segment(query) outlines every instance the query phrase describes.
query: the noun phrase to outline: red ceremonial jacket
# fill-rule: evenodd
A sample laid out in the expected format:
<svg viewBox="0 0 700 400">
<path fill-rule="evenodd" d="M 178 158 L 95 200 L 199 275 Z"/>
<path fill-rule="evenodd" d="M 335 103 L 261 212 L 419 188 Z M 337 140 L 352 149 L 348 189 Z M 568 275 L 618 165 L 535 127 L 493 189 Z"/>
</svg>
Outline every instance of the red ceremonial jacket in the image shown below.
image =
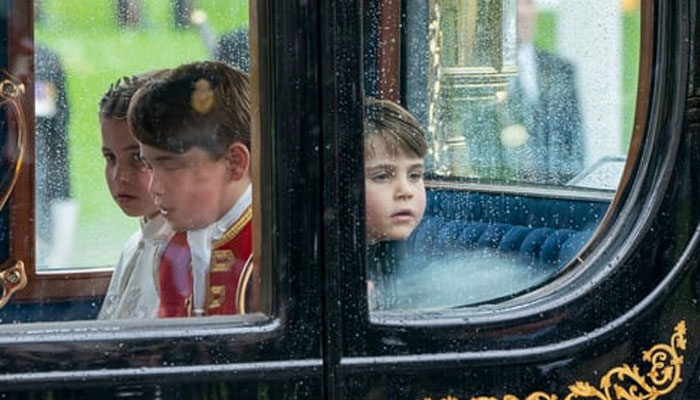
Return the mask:
<svg viewBox="0 0 700 400">
<path fill-rule="evenodd" d="M 248 207 L 245 211 L 231 226 L 220 239 L 215 240 L 212 246 L 211 262 L 207 282 L 207 293 L 205 303 L 205 315 L 221 315 L 244 314 L 246 309 L 246 291 L 253 270 L 252 255 L 252 208 Z M 165 248 L 158 271 L 159 287 L 159 297 L 158 318 L 192 316 L 192 304 L 193 284 L 191 259 L 186 232 L 177 232 Z"/>
</svg>

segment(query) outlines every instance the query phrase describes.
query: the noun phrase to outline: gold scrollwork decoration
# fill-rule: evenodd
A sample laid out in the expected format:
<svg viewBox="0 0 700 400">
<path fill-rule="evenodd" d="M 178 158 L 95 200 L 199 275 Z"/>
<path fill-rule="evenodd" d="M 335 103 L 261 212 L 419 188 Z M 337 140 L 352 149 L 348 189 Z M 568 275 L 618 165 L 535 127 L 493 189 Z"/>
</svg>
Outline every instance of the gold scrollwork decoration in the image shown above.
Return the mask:
<svg viewBox="0 0 700 400">
<path fill-rule="evenodd" d="M 24 139 L 26 130 L 24 112 L 21 102 L 21 98 L 25 92 L 25 85 L 5 71 L 1 71 L 0 76 L 4 75 L 8 77 L 0 82 L 0 105 L 7 105 L 14 113 L 17 128 L 16 131 L 15 139 L 12 143 L 13 146 L 8 153 L 14 152 L 14 158 L 0 182 L 0 210 L 4 207 L 16 184 L 22 163 L 24 151 Z"/>
<path fill-rule="evenodd" d="M 638 366 L 634 365 L 630 366 L 626 364 L 610 369 L 601 379 L 599 388 L 588 382 L 578 381 L 568 387 L 569 391 L 563 400 L 584 399 L 613 400 L 655 400 L 673 391 L 682 381 L 682 366 L 685 358 L 678 352 L 686 350 L 687 342 L 686 336 L 687 330 L 685 320 L 681 320 L 675 327 L 668 344 L 663 343 L 655 345 L 642 353 L 643 360 L 652 366 L 646 374 L 642 375 Z M 559 400 L 557 395 L 538 391 L 530 394 L 523 400 Z M 470 400 L 500 400 L 495 397 L 484 396 L 470 397 Z M 508 394 L 501 400 L 520 400 L 516 395 Z M 439 400 L 459 400 L 457 397 L 447 396 Z M 422 400 L 432 400 L 432 397 L 426 397 Z"/>
</svg>

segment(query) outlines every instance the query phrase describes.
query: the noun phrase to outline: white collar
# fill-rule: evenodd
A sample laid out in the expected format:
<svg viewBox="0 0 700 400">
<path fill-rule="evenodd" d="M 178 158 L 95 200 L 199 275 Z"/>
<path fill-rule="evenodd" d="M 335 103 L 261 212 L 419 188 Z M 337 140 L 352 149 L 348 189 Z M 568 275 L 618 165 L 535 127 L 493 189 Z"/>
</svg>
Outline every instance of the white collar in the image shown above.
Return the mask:
<svg viewBox="0 0 700 400">
<path fill-rule="evenodd" d="M 249 185 L 241 196 L 231 209 L 218 220 L 210 225 L 212 232 L 211 239 L 215 240 L 223 236 L 231 226 L 245 211 L 252 203 L 252 184 Z"/>
<path fill-rule="evenodd" d="M 169 239 L 172 229 L 163 215 L 159 213 L 154 217 L 146 221 L 143 217 L 139 219 L 142 233 L 142 239 L 147 240 Z"/>
<path fill-rule="evenodd" d="M 517 51 L 517 59 L 519 71 L 518 79 L 525 94 L 530 101 L 536 102 L 539 97 L 539 91 L 537 79 L 537 68 L 535 50 L 533 43 L 529 42 L 520 44 Z"/>
</svg>

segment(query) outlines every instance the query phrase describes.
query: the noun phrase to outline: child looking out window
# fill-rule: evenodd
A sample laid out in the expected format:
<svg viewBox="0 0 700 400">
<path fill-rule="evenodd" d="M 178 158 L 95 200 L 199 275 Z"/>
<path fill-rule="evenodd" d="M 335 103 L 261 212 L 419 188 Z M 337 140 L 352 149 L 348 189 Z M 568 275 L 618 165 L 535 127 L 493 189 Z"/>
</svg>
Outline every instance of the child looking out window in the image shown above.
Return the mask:
<svg viewBox="0 0 700 400">
<path fill-rule="evenodd" d="M 423 159 L 427 152 L 427 142 L 423 131 L 418 122 L 410 113 L 392 101 L 371 99 L 365 101 L 364 141 L 365 145 L 365 196 L 366 218 L 366 239 L 368 246 L 368 288 L 371 308 L 391 308 L 391 286 L 387 277 L 394 269 L 390 250 L 392 243 L 406 239 L 419 224 L 424 214 L 426 203 L 426 194 L 423 180 L 424 164 Z"/>
</svg>

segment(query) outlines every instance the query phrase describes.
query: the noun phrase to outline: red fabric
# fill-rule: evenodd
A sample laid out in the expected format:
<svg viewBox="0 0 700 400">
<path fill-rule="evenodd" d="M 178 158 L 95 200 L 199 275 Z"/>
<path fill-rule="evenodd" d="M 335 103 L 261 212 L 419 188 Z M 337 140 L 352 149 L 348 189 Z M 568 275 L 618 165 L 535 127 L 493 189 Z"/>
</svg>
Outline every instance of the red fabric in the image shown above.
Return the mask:
<svg viewBox="0 0 700 400">
<path fill-rule="evenodd" d="M 192 280 L 191 267 L 191 257 L 187 240 L 187 236 L 186 232 L 178 232 L 171 239 L 166 247 L 162 256 L 158 273 L 159 287 L 159 298 L 158 317 L 160 318 L 189 316 L 191 308 Z"/>
<path fill-rule="evenodd" d="M 209 277 L 209 286 L 210 290 L 208 295 L 206 315 L 230 315 L 242 312 L 236 308 L 236 299 L 239 295 L 238 288 L 242 273 L 248 259 L 252 252 L 252 220 L 248 220 L 236 235 L 223 243 L 217 243 L 212 252 L 212 262 Z M 216 295 L 215 288 L 225 288 L 224 296 Z M 226 271 L 217 271 L 217 264 L 225 266 Z M 241 289 L 245 293 L 245 288 Z"/>
<path fill-rule="evenodd" d="M 229 229 L 220 240 L 215 241 L 213 245 L 204 311 L 206 315 L 227 315 L 238 314 L 241 310 L 237 309 L 236 300 L 239 296 L 245 294 L 246 287 L 238 288 L 246 264 L 252 252 L 252 213 L 249 208 Z M 163 254 L 158 272 L 159 288 L 159 298 L 158 317 L 163 318 L 192 316 L 192 292 L 193 280 L 191 270 L 191 257 L 188 245 L 186 231 L 175 234 L 166 247 Z"/>
</svg>

